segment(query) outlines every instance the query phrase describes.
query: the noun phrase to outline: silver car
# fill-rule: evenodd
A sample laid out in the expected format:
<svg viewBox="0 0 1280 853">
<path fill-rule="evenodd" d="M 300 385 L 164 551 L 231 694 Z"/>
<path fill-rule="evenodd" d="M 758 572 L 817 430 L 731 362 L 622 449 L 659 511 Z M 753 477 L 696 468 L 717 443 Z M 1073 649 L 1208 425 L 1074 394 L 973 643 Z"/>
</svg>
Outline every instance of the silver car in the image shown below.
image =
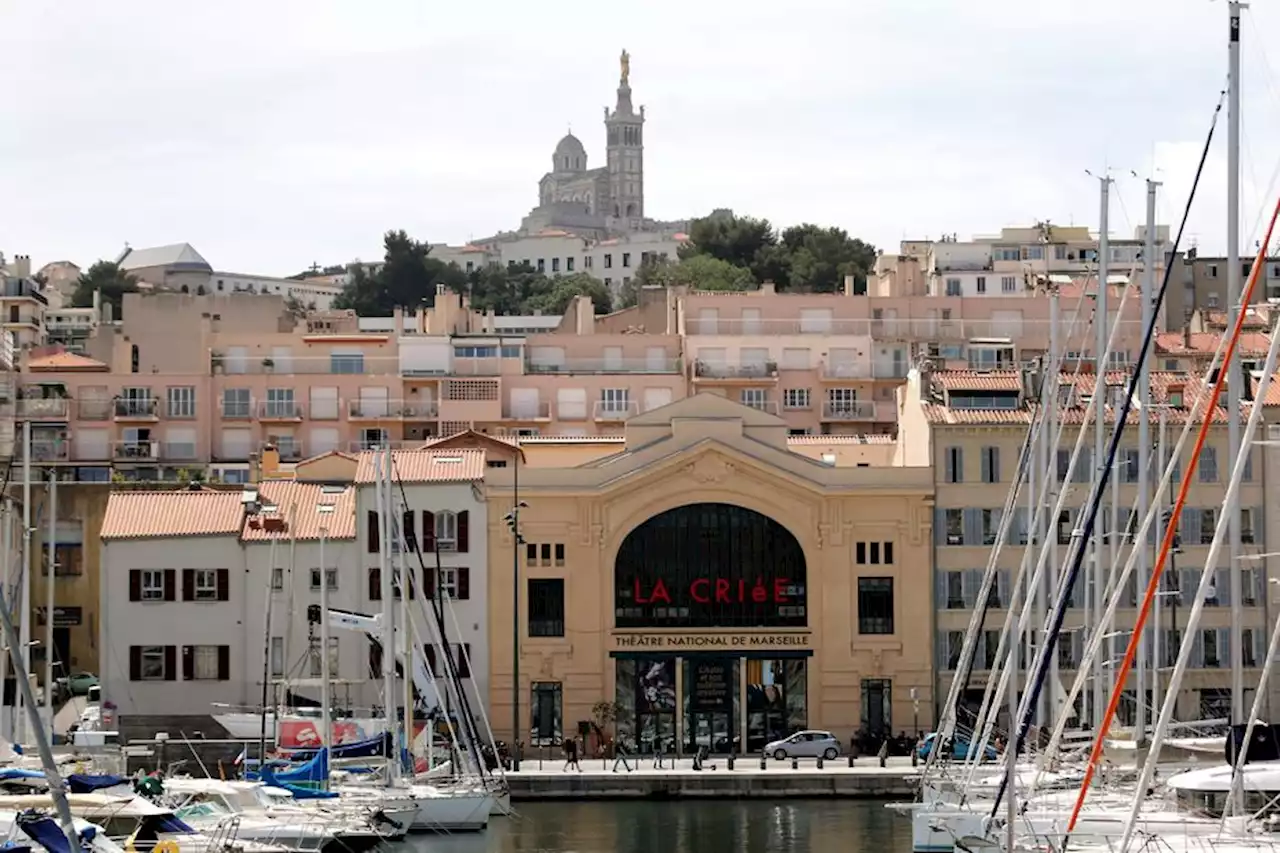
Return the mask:
<svg viewBox="0 0 1280 853">
<path fill-rule="evenodd" d="M 784 760 L 790 757 L 809 758 L 822 758 L 826 760 L 834 760 L 839 756 L 841 748 L 839 740 L 828 731 L 808 730 L 798 732 L 786 738 L 768 743 L 763 752 L 778 760 Z"/>
</svg>

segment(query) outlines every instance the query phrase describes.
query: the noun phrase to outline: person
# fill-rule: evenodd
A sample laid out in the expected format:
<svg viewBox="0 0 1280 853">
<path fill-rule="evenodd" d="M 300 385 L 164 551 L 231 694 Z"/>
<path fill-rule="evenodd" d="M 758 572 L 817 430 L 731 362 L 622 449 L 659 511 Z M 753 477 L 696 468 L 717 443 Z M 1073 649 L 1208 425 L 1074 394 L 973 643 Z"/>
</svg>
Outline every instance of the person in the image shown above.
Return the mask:
<svg viewBox="0 0 1280 853">
<path fill-rule="evenodd" d="M 663 769 L 665 756 L 663 739 L 660 737 L 654 739 L 653 767 L 656 769 Z"/>
<path fill-rule="evenodd" d="M 881 743 L 877 755 L 880 767 L 885 768 L 889 750 L 889 743 L 888 738 L 884 738 Z"/>
<path fill-rule="evenodd" d="M 572 768 L 581 773 L 582 769 L 579 763 L 579 751 L 577 739 L 571 736 L 565 740 L 564 747 L 566 754 L 566 762 L 563 770 L 567 771 Z"/>
<path fill-rule="evenodd" d="M 615 744 L 615 761 L 611 772 L 617 772 L 619 763 L 625 768 L 627 772 L 631 772 L 632 768 L 627 761 L 627 749 L 620 738 Z"/>
</svg>

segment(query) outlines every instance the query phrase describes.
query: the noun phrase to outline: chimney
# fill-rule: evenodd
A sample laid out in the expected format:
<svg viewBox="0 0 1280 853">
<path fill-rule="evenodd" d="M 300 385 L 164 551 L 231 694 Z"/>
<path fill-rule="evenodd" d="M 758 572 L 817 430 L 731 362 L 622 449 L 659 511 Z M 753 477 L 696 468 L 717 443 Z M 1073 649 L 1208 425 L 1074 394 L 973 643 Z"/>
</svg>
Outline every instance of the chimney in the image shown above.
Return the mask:
<svg viewBox="0 0 1280 853">
<path fill-rule="evenodd" d="M 770 279 L 767 279 L 763 282 L 762 282 L 759 289 L 762 294 L 772 294 L 776 293 L 776 287 L 774 282 Z"/>
<path fill-rule="evenodd" d="M 1191 330 L 1189 324 L 1185 324 L 1183 330 L 1183 342 L 1184 346 L 1187 350 L 1191 350 L 1192 344 Z"/>
<path fill-rule="evenodd" d="M 844 296 L 855 296 L 855 277 L 852 275 L 844 275 Z"/>
<path fill-rule="evenodd" d="M 446 287 L 444 283 L 437 283 L 435 290 L 437 297 L 445 294 L 446 290 Z"/>
<path fill-rule="evenodd" d="M 30 256 L 24 255 L 16 255 L 13 264 L 13 274 L 20 279 L 30 278 L 31 274 L 31 263 Z"/>
<path fill-rule="evenodd" d="M 279 474 L 280 455 L 277 448 L 274 444 L 268 443 L 263 446 L 260 457 L 259 467 L 260 479 L 271 479 Z"/>
</svg>

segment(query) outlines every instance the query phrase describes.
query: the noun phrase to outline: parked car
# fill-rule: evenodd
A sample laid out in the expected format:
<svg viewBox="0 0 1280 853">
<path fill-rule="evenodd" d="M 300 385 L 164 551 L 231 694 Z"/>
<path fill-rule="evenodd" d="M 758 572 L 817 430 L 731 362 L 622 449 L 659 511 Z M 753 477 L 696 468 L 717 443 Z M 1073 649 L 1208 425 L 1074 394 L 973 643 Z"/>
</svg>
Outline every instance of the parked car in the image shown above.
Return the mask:
<svg viewBox="0 0 1280 853">
<path fill-rule="evenodd" d="M 65 690 L 66 695 L 75 696 L 87 695 L 90 689 L 99 685 L 98 678 L 93 674 L 81 672 L 74 673 L 68 677 L 60 678 L 56 681 L 57 686 Z"/>
<path fill-rule="evenodd" d="M 970 744 L 967 738 L 955 736 L 952 740 L 952 759 L 959 761 L 967 761 Z M 920 758 L 925 759 L 929 757 L 937 733 L 931 733 L 925 737 L 918 750 Z M 984 750 L 984 760 L 995 761 L 998 757 L 998 751 L 989 743 Z"/>
<path fill-rule="evenodd" d="M 834 760 L 840 755 L 841 745 L 838 739 L 828 731 L 811 730 L 797 732 L 786 738 L 768 743 L 763 751 L 777 760 L 784 760 L 791 757 L 802 758 L 822 758 L 826 760 Z"/>
</svg>

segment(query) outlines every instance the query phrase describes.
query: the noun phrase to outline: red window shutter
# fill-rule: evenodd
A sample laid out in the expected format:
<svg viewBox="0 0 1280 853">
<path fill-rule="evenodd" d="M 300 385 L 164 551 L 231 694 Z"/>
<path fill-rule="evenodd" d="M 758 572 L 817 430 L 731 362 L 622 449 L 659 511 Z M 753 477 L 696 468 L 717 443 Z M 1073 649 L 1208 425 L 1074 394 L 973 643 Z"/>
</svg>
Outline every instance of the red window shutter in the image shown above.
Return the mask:
<svg viewBox="0 0 1280 853">
<path fill-rule="evenodd" d="M 165 669 L 164 680 L 168 681 L 172 681 L 176 680 L 176 646 L 169 645 L 164 647 L 164 653 Z"/>
<path fill-rule="evenodd" d="M 381 578 L 380 567 L 369 568 L 368 577 L 368 598 L 372 601 L 381 601 Z"/>
<path fill-rule="evenodd" d="M 434 552 L 436 548 L 435 517 L 433 512 L 424 510 L 422 514 L 423 515 L 422 548 L 423 552 Z"/>
<path fill-rule="evenodd" d="M 437 582 L 437 577 L 436 568 L 429 566 L 423 567 L 423 580 L 424 598 L 429 599 L 434 599 L 436 594 Z"/>
<path fill-rule="evenodd" d="M 193 601 L 195 598 L 195 570 L 187 568 L 182 570 L 182 601 Z"/>
<path fill-rule="evenodd" d="M 187 681 L 194 679 L 194 646 L 182 646 L 182 680 Z"/>
<path fill-rule="evenodd" d="M 367 523 L 366 527 L 367 549 L 368 553 L 379 553 L 381 541 L 379 515 L 377 511 L 370 509 L 367 513 Z"/>
<path fill-rule="evenodd" d="M 218 678 L 221 682 L 230 680 L 230 647 L 227 645 L 221 645 L 217 647 L 218 649 Z"/>
<path fill-rule="evenodd" d="M 456 596 L 458 600 L 468 600 L 470 591 L 469 572 L 469 568 L 465 567 L 460 567 L 455 569 L 457 581 L 456 588 Z"/>
<path fill-rule="evenodd" d="M 164 601 L 171 602 L 176 600 L 177 573 L 175 569 L 164 569 L 163 582 Z"/>
<path fill-rule="evenodd" d="M 141 681 L 142 659 L 142 651 L 141 646 L 129 646 L 129 679 L 132 681 Z"/>
<path fill-rule="evenodd" d="M 416 546 L 415 513 L 411 510 L 407 510 L 403 512 L 402 521 L 402 532 L 404 543 L 404 548 L 407 553 L 412 553 L 417 550 Z"/>
<path fill-rule="evenodd" d="M 457 513 L 457 551 L 460 553 L 467 553 L 469 549 L 469 510 L 463 510 Z"/>
<path fill-rule="evenodd" d="M 216 569 L 217 600 L 223 602 L 229 601 L 229 569 Z"/>
<path fill-rule="evenodd" d="M 134 602 L 141 601 L 142 583 L 142 571 L 137 569 L 130 569 L 128 581 L 129 589 L 129 601 Z"/>
</svg>

